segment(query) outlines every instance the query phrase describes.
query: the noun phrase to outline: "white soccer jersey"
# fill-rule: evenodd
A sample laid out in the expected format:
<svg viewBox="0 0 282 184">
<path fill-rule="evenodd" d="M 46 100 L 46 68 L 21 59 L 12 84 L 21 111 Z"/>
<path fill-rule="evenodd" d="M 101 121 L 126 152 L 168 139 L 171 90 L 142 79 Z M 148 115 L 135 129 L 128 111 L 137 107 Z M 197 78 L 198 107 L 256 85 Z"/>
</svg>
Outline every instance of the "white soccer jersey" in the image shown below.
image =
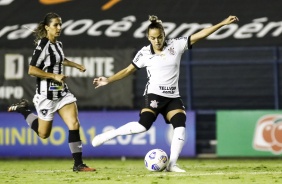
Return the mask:
<svg viewBox="0 0 282 184">
<path fill-rule="evenodd" d="M 179 78 L 179 70 L 181 57 L 184 51 L 192 48 L 190 42 L 190 37 L 178 37 L 180 38 L 170 39 L 165 41 L 165 45 L 161 54 L 155 54 L 152 45 L 146 46 L 141 49 L 136 55 L 132 62 L 134 66 L 138 69 L 146 67 L 147 73 L 148 81 L 145 88 L 144 94 L 154 94 L 166 97 L 173 98 L 180 97 L 179 92 L 178 82 Z"/>
<path fill-rule="evenodd" d="M 63 70 L 63 68 L 62 63 L 64 59 L 64 54 L 62 48 L 62 43 L 58 41 L 56 43 L 52 43 L 46 38 L 42 38 L 38 43 L 38 44 L 34 51 L 30 65 L 37 67 L 42 70 L 49 73 L 60 74 L 62 74 Z M 63 85 L 60 83 L 51 79 L 47 79 L 37 78 L 37 89 L 36 91 L 38 94 L 46 96 L 48 100 L 55 100 L 63 96 L 68 92 L 68 88 L 66 84 Z"/>
</svg>

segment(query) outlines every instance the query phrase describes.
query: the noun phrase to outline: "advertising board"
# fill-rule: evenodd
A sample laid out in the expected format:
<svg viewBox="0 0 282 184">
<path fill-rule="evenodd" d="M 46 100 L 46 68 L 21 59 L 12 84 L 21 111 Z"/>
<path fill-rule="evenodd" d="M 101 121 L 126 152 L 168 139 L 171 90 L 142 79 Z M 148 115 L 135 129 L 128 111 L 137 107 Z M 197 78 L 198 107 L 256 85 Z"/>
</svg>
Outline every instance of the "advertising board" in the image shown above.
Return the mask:
<svg viewBox="0 0 282 184">
<path fill-rule="evenodd" d="M 282 115 L 281 117 L 282 111 L 264 110 L 252 110 L 240 111 L 218 111 L 216 115 L 217 131 L 217 156 L 223 156 L 221 157 L 230 156 L 239 156 L 262 157 L 267 157 L 282 156 Z"/>
<path fill-rule="evenodd" d="M 169 155 L 170 151 L 170 141 L 172 134 L 172 126 L 165 123 L 163 117 L 159 116 L 150 129 L 146 132 L 140 134 L 120 136 L 107 142 L 99 147 L 93 147 L 91 143 L 94 136 L 101 133 L 120 126 L 131 121 L 138 121 L 139 115 L 139 111 L 120 111 L 102 112 L 91 111 L 87 112 L 80 112 L 79 117 L 81 124 L 80 134 L 83 146 L 83 153 L 84 157 L 144 157 L 148 151 L 155 148 L 159 148 L 165 150 Z M 41 139 L 29 128 L 20 114 L 10 113 L 0 113 L 1 124 L 0 125 L 0 158 L 11 157 L 23 158 L 42 157 L 69 157 L 71 156 L 68 144 L 68 129 L 58 115 L 56 115 L 53 124 L 52 133 L 48 139 Z M 195 113 L 189 111 L 187 114 L 186 132 L 187 136 L 185 145 L 181 154 L 182 157 L 194 157 L 196 153 L 195 152 Z"/>
</svg>

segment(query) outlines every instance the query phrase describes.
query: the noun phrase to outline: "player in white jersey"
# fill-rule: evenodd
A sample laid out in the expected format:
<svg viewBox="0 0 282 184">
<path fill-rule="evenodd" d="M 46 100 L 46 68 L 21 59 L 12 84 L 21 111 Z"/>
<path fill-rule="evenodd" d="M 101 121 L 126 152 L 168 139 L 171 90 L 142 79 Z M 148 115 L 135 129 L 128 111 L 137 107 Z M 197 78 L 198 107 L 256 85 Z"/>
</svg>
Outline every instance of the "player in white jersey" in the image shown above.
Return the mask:
<svg viewBox="0 0 282 184">
<path fill-rule="evenodd" d="M 184 51 L 192 48 L 192 45 L 198 41 L 208 36 L 223 26 L 238 21 L 237 16 L 230 16 L 221 22 L 213 26 L 204 29 L 190 36 L 167 40 L 165 40 L 165 33 L 161 21 L 155 16 L 150 16 L 149 19 L 151 22 L 147 29 L 147 37 L 151 44 L 142 48 L 136 55 L 132 62 L 129 66 L 110 77 L 99 77 L 94 79 L 93 83 L 97 88 L 124 78 L 139 69 L 146 67 L 147 71 L 148 81 L 145 88 L 144 95 L 144 104 L 140 112 L 140 118 L 138 122 L 130 122 L 116 129 L 101 134 L 94 137 L 92 144 L 94 147 L 98 146 L 111 139 L 121 135 L 126 135 L 140 133 L 148 130 L 156 119 L 159 113 L 161 113 L 167 123 L 171 123 L 174 129 L 171 145 L 170 154 L 170 159 L 166 171 L 171 172 L 186 172 L 176 164 L 183 147 L 185 139 L 185 128 L 186 116 L 184 106 L 180 97 L 178 84 L 179 76 L 179 70 L 181 57 Z"/>
<path fill-rule="evenodd" d="M 39 23 L 37 28 L 34 32 L 36 39 L 35 41 L 37 45 L 33 53 L 29 68 L 29 75 L 37 77 L 37 86 L 36 93 L 33 99 L 33 102 L 37 111 L 37 115 L 33 114 L 29 108 L 27 100 L 23 99 L 18 103 L 11 105 L 8 109 L 9 112 L 18 112 L 22 114 L 31 128 L 37 133 L 39 137 L 45 139 L 49 137 L 51 132 L 54 115 L 57 111 L 69 129 L 69 135 L 68 139 L 69 145 L 74 161 L 73 171 L 79 172 L 80 171 L 95 171 L 96 169 L 88 167 L 82 160 L 82 145 L 79 132 L 80 125 L 78 117 L 78 112 L 76 103 L 76 99 L 72 93 L 68 89 L 67 84 L 63 81 L 67 78 L 63 73 L 63 66 L 67 66 L 76 68 L 82 72 L 86 70 L 84 66 L 73 62 L 66 59 L 63 52 L 62 43 L 56 40 L 60 35 L 62 23 L 61 17 L 55 13 L 47 13 L 44 20 Z"/>
</svg>

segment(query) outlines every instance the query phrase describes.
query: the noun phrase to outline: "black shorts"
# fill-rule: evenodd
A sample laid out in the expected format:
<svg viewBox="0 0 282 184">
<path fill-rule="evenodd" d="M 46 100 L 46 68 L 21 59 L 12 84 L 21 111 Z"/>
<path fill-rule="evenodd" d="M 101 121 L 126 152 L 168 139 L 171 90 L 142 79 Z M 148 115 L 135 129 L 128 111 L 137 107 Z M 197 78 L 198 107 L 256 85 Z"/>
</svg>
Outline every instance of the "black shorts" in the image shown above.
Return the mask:
<svg viewBox="0 0 282 184">
<path fill-rule="evenodd" d="M 166 118 L 167 113 L 173 110 L 177 109 L 181 109 L 185 111 L 185 107 L 181 98 L 180 97 L 176 98 L 170 98 L 157 95 L 153 94 L 148 94 L 143 97 L 144 98 L 142 106 L 142 110 L 143 108 L 147 108 L 155 112 L 156 116 L 161 113 L 163 116 L 167 124 L 168 123 L 169 123 Z"/>
</svg>

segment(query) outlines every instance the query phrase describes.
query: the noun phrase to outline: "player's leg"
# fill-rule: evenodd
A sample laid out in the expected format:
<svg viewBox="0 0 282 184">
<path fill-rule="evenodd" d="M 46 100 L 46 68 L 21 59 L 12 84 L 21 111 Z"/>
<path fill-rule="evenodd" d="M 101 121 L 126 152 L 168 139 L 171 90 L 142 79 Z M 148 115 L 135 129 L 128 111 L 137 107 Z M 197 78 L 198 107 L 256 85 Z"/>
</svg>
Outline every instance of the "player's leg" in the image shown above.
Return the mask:
<svg viewBox="0 0 282 184">
<path fill-rule="evenodd" d="M 87 165 L 83 163 L 82 156 L 82 143 L 80 137 L 79 131 L 80 125 L 78 117 L 78 113 L 76 104 L 77 103 L 74 102 L 67 104 L 62 107 L 58 110 L 58 112 L 61 117 L 66 124 L 69 130 L 69 135 L 68 139 L 69 147 L 73 157 L 74 161 L 73 171 L 95 171 L 96 169 L 88 167 Z"/>
<path fill-rule="evenodd" d="M 92 144 L 95 148 L 96 147 L 104 143 L 109 140 L 110 140 L 118 136 L 124 135 L 128 135 L 140 133 L 144 132 L 150 129 L 151 125 L 152 125 L 156 118 L 156 116 L 154 112 L 152 110 L 148 109 L 143 109 L 140 114 L 140 117 L 139 122 L 130 122 L 116 129 L 105 132 L 94 137 L 93 141 L 92 139 Z"/>
<path fill-rule="evenodd" d="M 38 135 L 40 137 L 44 139 L 48 138 L 50 134 L 52 127 L 52 120 L 48 121 L 43 120 L 39 118 L 38 117 L 36 114 L 32 113 L 32 112 L 29 107 L 29 103 L 28 100 L 24 99 L 23 99 L 18 103 L 14 104 L 9 107 L 8 110 L 10 112 L 16 112 L 21 113 L 24 117 L 29 127 L 35 131 Z"/>
<path fill-rule="evenodd" d="M 185 172 L 185 170 L 181 169 L 177 166 L 177 161 L 180 154 L 183 148 L 185 141 L 185 133 L 186 113 L 181 99 L 174 99 L 169 103 L 168 107 L 168 111 L 166 114 L 166 118 L 172 125 L 174 129 L 173 131 L 173 135 L 171 143 L 170 156 L 170 160 L 166 170 L 170 172 Z"/>
</svg>

